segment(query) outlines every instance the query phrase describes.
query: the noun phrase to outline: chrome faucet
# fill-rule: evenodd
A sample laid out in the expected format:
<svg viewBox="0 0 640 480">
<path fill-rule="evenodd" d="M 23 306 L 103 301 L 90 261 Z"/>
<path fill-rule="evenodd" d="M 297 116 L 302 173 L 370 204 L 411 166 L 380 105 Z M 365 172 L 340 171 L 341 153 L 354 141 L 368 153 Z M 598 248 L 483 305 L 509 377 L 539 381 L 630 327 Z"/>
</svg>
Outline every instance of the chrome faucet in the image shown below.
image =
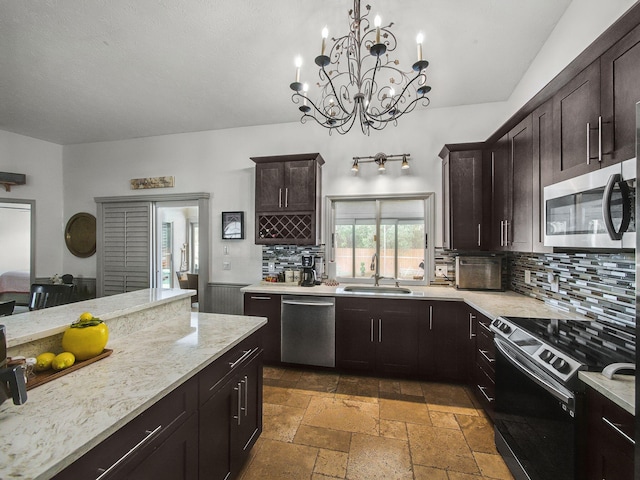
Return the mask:
<svg viewBox="0 0 640 480">
<path fill-rule="evenodd" d="M 383 276 L 382 276 L 377 273 L 376 272 L 373 276 L 372 274 L 372 278 L 374 278 L 374 286 L 378 287 L 379 285 L 379 280 L 382 279 L 387 278 Z"/>
</svg>

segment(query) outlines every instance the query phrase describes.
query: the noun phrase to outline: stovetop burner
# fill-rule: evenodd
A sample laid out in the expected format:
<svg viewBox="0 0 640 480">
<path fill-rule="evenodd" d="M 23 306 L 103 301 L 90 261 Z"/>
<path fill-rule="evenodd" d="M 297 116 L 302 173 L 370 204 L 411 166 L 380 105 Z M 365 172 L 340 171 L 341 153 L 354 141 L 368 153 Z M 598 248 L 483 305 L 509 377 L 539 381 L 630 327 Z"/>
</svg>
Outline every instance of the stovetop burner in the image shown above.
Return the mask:
<svg viewBox="0 0 640 480">
<path fill-rule="evenodd" d="M 522 317 L 502 317 L 545 343 L 554 347 L 566 355 L 575 359 L 589 370 L 594 371 L 600 371 L 609 364 L 619 362 L 635 362 L 635 334 L 630 328 L 621 327 L 617 328 L 595 320 L 574 320 Z"/>
</svg>

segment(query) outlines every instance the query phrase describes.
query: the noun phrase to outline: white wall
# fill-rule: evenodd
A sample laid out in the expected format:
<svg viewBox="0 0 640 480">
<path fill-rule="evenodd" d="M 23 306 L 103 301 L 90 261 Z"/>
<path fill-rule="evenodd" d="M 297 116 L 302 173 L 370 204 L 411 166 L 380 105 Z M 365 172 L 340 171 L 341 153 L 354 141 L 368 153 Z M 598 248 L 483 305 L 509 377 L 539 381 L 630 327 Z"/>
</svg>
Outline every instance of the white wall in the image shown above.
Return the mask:
<svg viewBox="0 0 640 480">
<path fill-rule="evenodd" d="M 503 103 L 418 111 L 402 119 L 398 127 L 391 126 L 368 137 L 355 130 L 345 136 L 329 135 L 328 131 L 315 125 L 294 123 L 162 136 L 122 141 L 64 146 L 64 161 L 65 219 L 80 211 L 97 212 L 93 197 L 158 193 L 209 192 L 211 196 L 211 281 L 228 282 L 254 282 L 261 276 L 261 247 L 254 244 L 254 164 L 249 157 L 257 156 L 313 152 L 320 152 L 326 161 L 323 171 L 323 195 L 379 192 L 379 193 L 435 191 L 439 200 L 441 189 L 441 163 L 438 154 L 444 143 L 451 143 L 484 140 L 496 127 L 504 114 Z M 387 153 L 411 153 L 411 170 L 400 175 L 399 163 L 391 163 L 385 175 L 378 175 L 373 165 L 362 165 L 360 175 L 355 178 L 350 170 L 352 156 L 373 155 L 381 151 Z M 245 211 L 246 240 L 221 240 L 221 211 Z M 175 175 L 175 188 L 150 191 L 130 190 L 129 181 L 132 177 Z M 66 270 L 77 275 L 94 276 L 96 269 L 96 256 L 81 260 L 65 251 L 64 264 Z M 231 270 L 223 271 L 223 261 L 231 261 Z M 441 245 L 440 218 L 438 213 L 438 244 Z M 229 257 L 223 257 L 223 245 L 229 247 Z"/>
<path fill-rule="evenodd" d="M 52 143 L 0 130 L 0 171 L 26 174 L 26 185 L 12 187 L 9 193 L 0 186 L 0 199 L 15 199 L 35 200 L 36 230 L 35 234 L 36 250 L 35 277 L 49 277 L 56 273 L 64 274 L 62 252 L 67 250 L 64 242 L 63 201 L 63 176 L 62 147 Z M 10 252 L 2 251 L 0 255 L 10 255 Z"/>
<path fill-rule="evenodd" d="M 505 121 L 551 81 L 558 74 L 600 35 L 629 9 L 637 0 L 573 0 L 512 94 L 508 102 L 507 115 Z"/>
</svg>

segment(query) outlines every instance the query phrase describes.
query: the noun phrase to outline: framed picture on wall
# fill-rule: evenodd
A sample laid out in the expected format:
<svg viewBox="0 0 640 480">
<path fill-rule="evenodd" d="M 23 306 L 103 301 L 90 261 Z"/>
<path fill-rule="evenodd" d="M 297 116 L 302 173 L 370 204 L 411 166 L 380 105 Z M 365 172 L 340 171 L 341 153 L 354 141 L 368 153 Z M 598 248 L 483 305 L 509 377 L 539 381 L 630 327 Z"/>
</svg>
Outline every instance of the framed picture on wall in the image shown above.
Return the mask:
<svg viewBox="0 0 640 480">
<path fill-rule="evenodd" d="M 222 212 L 222 239 L 244 239 L 244 212 Z"/>
</svg>

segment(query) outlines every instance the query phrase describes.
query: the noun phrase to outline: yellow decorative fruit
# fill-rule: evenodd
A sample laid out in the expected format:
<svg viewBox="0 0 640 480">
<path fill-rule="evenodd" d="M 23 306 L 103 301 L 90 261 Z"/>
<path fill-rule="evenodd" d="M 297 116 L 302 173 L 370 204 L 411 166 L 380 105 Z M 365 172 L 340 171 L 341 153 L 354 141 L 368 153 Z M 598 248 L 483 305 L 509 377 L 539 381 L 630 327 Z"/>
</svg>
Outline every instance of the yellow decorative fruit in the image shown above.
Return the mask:
<svg viewBox="0 0 640 480">
<path fill-rule="evenodd" d="M 75 357 L 72 353 L 68 352 L 63 352 L 54 357 L 51 364 L 52 368 L 57 371 L 70 367 L 75 363 Z"/>
<path fill-rule="evenodd" d="M 83 312 L 79 317 L 79 319 L 78 320 L 82 322 L 91 320 L 94 318 L 92 314 L 88 312 Z"/>
<path fill-rule="evenodd" d="M 72 352 L 77 360 L 82 361 L 99 355 L 104 349 L 107 343 L 109 335 L 107 325 L 100 319 L 93 317 L 91 320 L 77 321 L 70 325 L 64 333 L 62 340 L 62 347 L 65 351 Z"/>
<path fill-rule="evenodd" d="M 52 365 L 51 365 L 53 360 L 56 355 L 51 352 L 46 352 L 41 354 L 36 357 L 36 363 L 34 369 L 37 371 L 44 371 L 50 369 Z"/>
</svg>

